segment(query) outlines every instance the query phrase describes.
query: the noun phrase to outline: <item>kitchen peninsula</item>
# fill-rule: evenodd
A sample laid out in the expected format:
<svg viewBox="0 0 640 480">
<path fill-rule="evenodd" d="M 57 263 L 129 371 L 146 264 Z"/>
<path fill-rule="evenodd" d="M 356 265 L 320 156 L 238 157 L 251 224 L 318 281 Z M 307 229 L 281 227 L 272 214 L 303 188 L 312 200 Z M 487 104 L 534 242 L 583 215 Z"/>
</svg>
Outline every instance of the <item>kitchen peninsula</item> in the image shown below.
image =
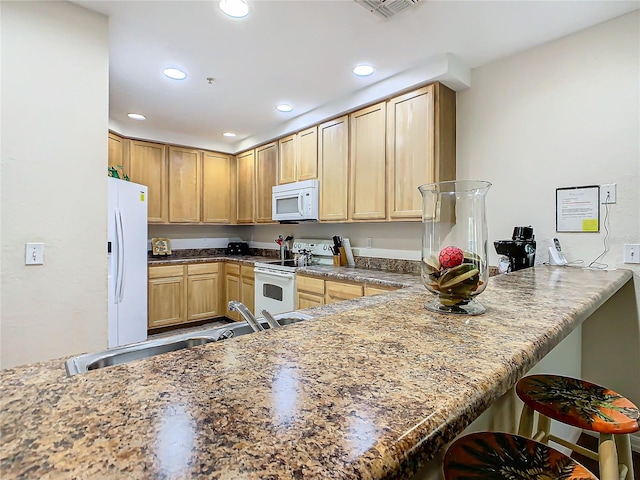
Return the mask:
<svg viewBox="0 0 640 480">
<path fill-rule="evenodd" d="M 2 431 L 0 469 L 3 478 L 64 478 L 377 479 L 409 478 L 561 341 L 632 278 L 630 270 L 600 271 L 574 268 L 541 266 L 491 278 L 479 300 L 488 308 L 485 314 L 474 317 L 439 315 L 424 309 L 429 293 L 419 284 L 386 294 L 309 309 L 317 318 L 277 329 L 179 351 L 71 377 L 65 375 L 62 359 L 0 371 L 3 389 L 0 407 Z"/>
</svg>

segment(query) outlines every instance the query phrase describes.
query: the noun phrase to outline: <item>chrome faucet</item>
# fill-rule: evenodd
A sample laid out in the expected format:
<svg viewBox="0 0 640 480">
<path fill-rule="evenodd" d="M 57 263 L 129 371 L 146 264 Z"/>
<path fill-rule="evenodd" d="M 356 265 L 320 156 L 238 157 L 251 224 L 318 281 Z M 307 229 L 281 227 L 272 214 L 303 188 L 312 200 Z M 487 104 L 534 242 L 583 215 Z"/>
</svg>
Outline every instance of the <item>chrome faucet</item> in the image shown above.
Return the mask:
<svg viewBox="0 0 640 480">
<path fill-rule="evenodd" d="M 264 329 L 246 306 L 241 302 L 231 300 L 233 301 L 229 301 L 228 306 L 230 311 L 237 311 L 247 322 L 252 329 L 256 332 L 263 331 Z"/>
</svg>

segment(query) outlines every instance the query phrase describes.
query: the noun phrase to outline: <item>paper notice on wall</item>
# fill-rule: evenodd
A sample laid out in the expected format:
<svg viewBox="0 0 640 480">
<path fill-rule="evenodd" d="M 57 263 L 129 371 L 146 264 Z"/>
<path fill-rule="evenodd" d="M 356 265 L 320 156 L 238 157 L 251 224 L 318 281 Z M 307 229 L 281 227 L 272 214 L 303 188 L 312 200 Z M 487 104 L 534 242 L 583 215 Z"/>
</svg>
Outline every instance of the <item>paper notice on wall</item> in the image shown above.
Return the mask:
<svg viewBox="0 0 640 480">
<path fill-rule="evenodd" d="M 580 187 L 565 187 L 556 189 L 556 232 L 599 232 L 600 209 L 599 206 L 599 186 L 582 186 Z"/>
</svg>

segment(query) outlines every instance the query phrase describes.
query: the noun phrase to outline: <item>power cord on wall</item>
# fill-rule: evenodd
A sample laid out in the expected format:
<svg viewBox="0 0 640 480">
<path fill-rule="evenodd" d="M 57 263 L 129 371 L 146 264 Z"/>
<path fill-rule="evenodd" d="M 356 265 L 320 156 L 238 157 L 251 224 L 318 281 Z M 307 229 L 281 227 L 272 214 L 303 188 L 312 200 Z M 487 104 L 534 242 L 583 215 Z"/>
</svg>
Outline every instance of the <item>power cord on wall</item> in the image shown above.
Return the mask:
<svg viewBox="0 0 640 480">
<path fill-rule="evenodd" d="M 609 229 L 609 205 L 610 193 L 608 193 L 605 202 L 605 216 L 603 224 L 606 233 L 603 242 L 603 252 L 590 263 L 587 268 L 604 270 L 608 268 L 608 264 L 598 262 L 598 260 L 604 256 L 609 250 L 609 246 L 608 241 L 610 232 Z"/>
</svg>

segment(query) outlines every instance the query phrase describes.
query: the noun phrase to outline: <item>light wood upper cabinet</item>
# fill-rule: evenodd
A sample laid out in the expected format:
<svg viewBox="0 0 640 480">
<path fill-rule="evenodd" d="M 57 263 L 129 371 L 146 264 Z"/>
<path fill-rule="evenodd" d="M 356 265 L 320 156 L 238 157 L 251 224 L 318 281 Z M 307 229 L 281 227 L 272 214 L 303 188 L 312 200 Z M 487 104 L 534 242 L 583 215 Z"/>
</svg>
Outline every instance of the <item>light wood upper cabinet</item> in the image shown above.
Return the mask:
<svg viewBox="0 0 640 480">
<path fill-rule="evenodd" d="M 386 216 L 386 139 L 386 104 L 383 102 L 350 114 L 350 141 L 351 147 L 350 160 L 349 217 L 354 220 L 384 220 Z"/>
<path fill-rule="evenodd" d="M 344 116 L 321 124 L 318 128 L 318 144 L 320 191 L 320 220 L 327 221 L 346 221 L 348 217 L 348 199 L 349 141 L 348 116 Z"/>
<path fill-rule="evenodd" d="M 272 187 L 277 183 L 278 151 L 278 145 L 274 142 L 255 149 L 256 173 L 256 219 L 257 223 L 273 223 L 272 216 Z"/>
<path fill-rule="evenodd" d="M 297 172 L 296 145 L 297 135 L 291 135 L 278 140 L 279 155 L 278 176 L 278 184 L 283 184 L 295 182 L 297 178 Z"/>
<path fill-rule="evenodd" d="M 455 92 L 440 84 L 433 84 L 397 97 L 388 101 L 387 116 L 387 142 L 388 186 L 387 190 L 388 208 L 388 220 L 420 220 L 422 213 L 422 198 L 418 190 L 421 184 L 455 179 Z"/>
<path fill-rule="evenodd" d="M 170 146 L 169 151 L 169 162 L 168 186 L 169 194 L 169 222 L 176 223 L 199 223 L 201 216 L 201 151 Z"/>
<path fill-rule="evenodd" d="M 127 140 L 109 131 L 108 138 L 108 167 L 113 167 L 120 172 L 122 172 L 127 175 L 130 175 L 129 168 L 129 161 Z"/>
<path fill-rule="evenodd" d="M 166 149 L 165 145 L 134 140 L 129 141 L 130 173 L 130 181 L 148 186 L 148 219 L 149 223 L 166 223 L 168 219 L 167 169 Z"/>
<path fill-rule="evenodd" d="M 202 154 L 202 223 L 215 223 L 230 224 L 235 222 L 235 168 L 235 161 L 232 156 L 220 153 L 205 151 Z"/>
<path fill-rule="evenodd" d="M 254 149 L 237 155 L 237 223 L 255 223 L 255 156 Z"/>
<path fill-rule="evenodd" d="M 314 126 L 298 133 L 298 157 L 297 180 L 302 181 L 318 178 L 318 127 Z"/>
<path fill-rule="evenodd" d="M 314 126 L 296 134 L 285 137 L 278 141 L 279 153 L 278 184 L 283 184 L 318 178 L 318 127 Z"/>
</svg>

